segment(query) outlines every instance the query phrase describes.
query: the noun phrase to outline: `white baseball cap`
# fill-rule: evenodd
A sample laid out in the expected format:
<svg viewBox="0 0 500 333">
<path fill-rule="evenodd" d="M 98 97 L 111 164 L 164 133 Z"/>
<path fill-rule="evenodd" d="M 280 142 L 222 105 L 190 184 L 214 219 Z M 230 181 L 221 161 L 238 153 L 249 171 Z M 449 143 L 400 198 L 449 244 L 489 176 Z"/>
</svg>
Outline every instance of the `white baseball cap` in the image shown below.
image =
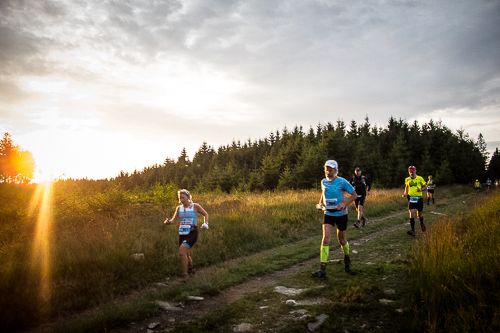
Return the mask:
<svg viewBox="0 0 500 333">
<path fill-rule="evenodd" d="M 338 163 L 334 160 L 329 160 L 325 162 L 325 166 L 330 167 L 336 169 L 338 169 Z"/>
</svg>

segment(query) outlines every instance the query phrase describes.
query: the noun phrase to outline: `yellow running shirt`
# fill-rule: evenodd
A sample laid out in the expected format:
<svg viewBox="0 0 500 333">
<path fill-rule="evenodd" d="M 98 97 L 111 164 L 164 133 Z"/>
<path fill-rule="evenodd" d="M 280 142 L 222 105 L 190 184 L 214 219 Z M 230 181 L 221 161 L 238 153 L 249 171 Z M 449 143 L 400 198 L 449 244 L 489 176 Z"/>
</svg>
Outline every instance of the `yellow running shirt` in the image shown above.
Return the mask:
<svg viewBox="0 0 500 333">
<path fill-rule="evenodd" d="M 405 179 L 405 185 L 408 186 L 408 191 L 407 195 L 415 197 L 419 196 L 421 197 L 422 196 L 422 192 L 417 192 L 417 188 L 422 188 L 422 186 L 426 184 L 425 180 L 421 177 L 420 176 L 416 176 L 413 180 L 410 176 Z"/>
</svg>

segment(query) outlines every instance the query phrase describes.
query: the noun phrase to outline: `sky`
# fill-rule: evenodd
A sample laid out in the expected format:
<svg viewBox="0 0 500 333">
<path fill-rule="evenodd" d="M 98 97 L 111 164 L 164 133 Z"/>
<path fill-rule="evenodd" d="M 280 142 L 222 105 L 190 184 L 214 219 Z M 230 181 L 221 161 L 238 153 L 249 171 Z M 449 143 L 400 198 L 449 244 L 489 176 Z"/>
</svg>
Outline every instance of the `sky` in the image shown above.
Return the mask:
<svg viewBox="0 0 500 333">
<path fill-rule="evenodd" d="M 191 159 L 204 141 L 215 148 L 232 142 L 263 139 L 273 132 L 298 125 L 306 129 L 338 120 L 362 124 L 367 116 L 372 126 L 385 127 L 390 117 L 423 123 L 440 120 L 451 130 L 463 129 L 474 141 L 482 133 L 491 154 L 500 143 L 500 1 L 474 0 L 354 0 L 350 1 L 302 0 L 247 0 L 243 1 L 173 0 L 114 1 L 98 0 L 0 0 L 0 134 L 9 132 L 15 145 L 32 153 L 36 163 L 35 181 L 58 178 L 101 179 L 117 177 L 120 171 L 129 172 L 164 162 L 166 158 L 177 159 L 184 147 Z"/>
</svg>

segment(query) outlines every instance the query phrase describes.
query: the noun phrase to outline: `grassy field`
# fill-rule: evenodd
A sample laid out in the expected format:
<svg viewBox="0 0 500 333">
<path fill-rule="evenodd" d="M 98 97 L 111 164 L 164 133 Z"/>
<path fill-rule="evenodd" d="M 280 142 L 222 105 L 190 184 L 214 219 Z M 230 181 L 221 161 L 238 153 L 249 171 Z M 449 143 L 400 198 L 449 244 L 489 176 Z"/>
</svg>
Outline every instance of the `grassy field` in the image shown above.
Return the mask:
<svg viewBox="0 0 500 333">
<path fill-rule="evenodd" d="M 202 232 L 192 254 L 196 267 L 213 266 L 219 267 L 209 280 L 197 281 L 148 296 L 131 305 L 124 305 L 118 309 L 107 305 L 111 299 L 165 278 L 177 276 L 180 272 L 176 228 L 162 223 L 166 216 L 172 216 L 176 204 L 175 189 L 168 185 L 156 187 L 147 191 L 125 191 L 119 188 L 104 190 L 85 191 L 56 185 L 36 197 L 37 189 L 4 187 L 0 189 L 1 203 L 0 281 L 2 324 L 8 330 L 17 330 L 42 323 L 60 314 L 64 316 L 97 306 L 104 309 L 99 315 L 63 329 L 67 331 L 102 331 L 106 328 L 146 317 L 158 312 L 158 308 L 151 305 L 152 298 L 184 300 L 186 296 L 196 294 L 213 295 L 248 278 L 287 268 L 317 255 L 319 250 L 319 239 L 309 240 L 312 236 L 321 237 L 321 215 L 313 208 L 319 197 L 318 191 L 299 191 L 230 194 L 194 194 L 194 201 L 200 203 L 210 215 L 210 230 Z M 371 218 L 381 217 L 405 210 L 406 204 L 400 197 L 402 189 L 373 191 L 364 212 Z M 404 263 L 402 271 L 413 260 L 386 257 L 396 263 L 392 268 L 369 267 L 364 274 L 353 275 L 361 280 L 347 286 L 349 290 L 339 290 L 330 296 L 348 300 L 373 292 L 372 282 L 363 282 L 362 275 L 373 276 L 388 269 L 397 271 L 399 262 Z M 364 232 L 376 232 L 407 219 L 407 215 L 361 230 L 349 229 L 348 239 L 361 238 Z M 250 260 L 230 266 L 225 264 L 228 260 L 242 257 L 288 244 L 299 244 L 291 248 L 285 247 L 255 261 Z M 456 186 L 439 190 L 441 198 L 454 202 L 471 191 L 467 188 Z M 429 297 L 410 286 L 415 296 L 408 296 L 408 300 L 415 301 Z M 443 200 L 437 205 L 445 213 L 449 205 Z M 356 220 L 354 207 L 350 206 L 350 221 Z M 139 253 L 144 254 L 143 260 L 135 260 L 132 255 Z M 342 282 L 332 279 L 327 282 L 332 287 Z M 416 307 L 416 316 L 424 314 L 424 309 Z M 198 324 L 189 328 L 204 331 Z M 353 301 L 354 305 L 365 302 L 363 296 L 359 302 Z M 314 294 L 314 288 L 308 286 L 310 294 Z M 425 327 L 433 327 L 430 321 Z M 366 252 L 383 250 L 377 248 Z M 441 327 L 438 321 L 433 326 Z M 294 277 L 303 280 L 305 276 Z"/>
<path fill-rule="evenodd" d="M 1 195 L 0 291 L 3 295 L 1 303 L 3 322 L 9 327 L 15 328 L 44 322 L 57 314 L 71 313 L 104 303 L 116 296 L 125 294 L 150 282 L 177 275 L 179 271 L 177 228 L 163 224 L 164 218 L 172 216 L 176 205 L 176 189 L 169 185 L 159 185 L 147 191 L 126 191 L 120 188 L 83 190 L 66 183 L 56 183 L 50 188 L 21 188 L 2 184 Z M 197 267 L 212 265 L 291 242 L 316 234 L 321 216 L 313 207 L 320 197 L 317 191 L 289 191 L 257 194 L 247 193 L 227 195 L 219 194 L 194 194 L 194 200 L 202 205 L 210 214 L 210 231 L 202 231 L 192 254 Z M 379 202 L 373 214 L 382 214 L 402 207 L 393 191 L 374 191 L 373 200 Z M 134 259 L 133 254 L 144 254 L 142 261 Z"/>
<path fill-rule="evenodd" d="M 480 197 L 465 216 L 444 219 L 411 251 L 410 282 L 413 292 L 417 329 L 430 332 L 500 332 L 500 259 L 498 255 L 500 251 L 500 196 L 496 193 L 488 197 Z"/>
<path fill-rule="evenodd" d="M 373 240 L 374 227 L 369 225 L 363 230 L 352 229 L 348 234 L 351 244 L 354 272 L 348 275 L 342 272 L 341 253 L 339 249 L 331 256 L 332 262 L 328 268 L 329 278 L 325 280 L 314 279 L 309 276 L 316 264 L 284 279 L 272 286 L 250 294 L 234 303 L 212 312 L 188 325 L 176 327 L 173 332 L 205 332 L 209 331 L 230 332 L 239 324 L 252 323 L 252 332 L 303 332 L 307 330 L 307 324 L 314 323 L 320 315 L 329 315 L 317 332 L 498 332 L 500 327 L 498 319 L 500 295 L 497 281 L 499 265 L 495 255 L 498 248 L 498 238 L 500 195 L 479 196 L 457 192 L 451 187 L 446 198 L 440 197 L 437 205 L 424 208 L 428 229 L 426 234 L 417 231 L 417 239 L 406 236 L 409 227 L 395 228 L 407 216 L 390 218 L 378 224 L 383 229 L 395 229 Z M 294 298 L 275 292 L 276 285 L 306 290 Z M 293 307 L 286 305 L 286 301 L 292 299 L 300 304 Z M 469 249 L 479 241 L 482 245 L 475 252 Z"/>
</svg>

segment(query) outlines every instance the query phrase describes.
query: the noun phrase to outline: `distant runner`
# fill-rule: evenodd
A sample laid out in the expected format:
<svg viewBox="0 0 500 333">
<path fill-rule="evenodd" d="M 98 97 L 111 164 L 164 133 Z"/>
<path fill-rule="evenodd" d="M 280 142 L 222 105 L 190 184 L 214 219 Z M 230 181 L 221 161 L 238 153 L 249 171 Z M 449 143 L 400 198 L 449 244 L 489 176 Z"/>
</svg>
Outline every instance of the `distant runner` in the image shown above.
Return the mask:
<svg viewBox="0 0 500 333">
<path fill-rule="evenodd" d="M 328 261 L 330 240 L 335 224 L 337 227 L 337 238 L 344 254 L 344 262 L 345 266 L 344 271 L 348 273 L 352 271 L 349 253 L 349 245 L 346 238 L 346 231 L 348 223 L 348 213 L 347 206 L 356 199 L 355 190 L 347 180 L 338 176 L 338 165 L 336 161 L 332 160 L 327 160 L 324 166 L 325 178 L 321 181 L 322 192 L 317 208 L 319 210 L 324 210 L 323 229 L 323 235 L 320 260 L 320 269 L 312 274 L 314 277 L 327 278 L 326 265 Z M 346 192 L 350 194 L 350 197 L 346 199 L 345 196 Z"/>
<path fill-rule="evenodd" d="M 428 176 L 427 187 L 427 205 L 429 205 L 429 202 L 431 198 L 433 203 L 434 205 L 434 190 L 436 186 L 434 181 L 433 180 L 433 176 L 431 175 Z"/>
<path fill-rule="evenodd" d="M 476 194 L 479 194 L 479 189 L 480 191 L 481 184 L 478 179 L 476 179 L 475 184 Z"/>
<path fill-rule="evenodd" d="M 182 266 L 182 274 L 184 279 L 189 278 L 189 275 L 194 275 L 195 271 L 190 253 L 190 250 L 197 240 L 198 235 L 197 222 L 197 214 L 200 214 L 204 216 L 204 222 L 201 227 L 203 229 L 208 229 L 208 213 L 198 204 L 192 202 L 192 198 L 188 191 L 184 189 L 178 191 L 178 196 L 180 205 L 176 208 L 174 215 L 170 221 L 168 218 L 163 222 L 168 225 L 174 224 L 176 219 L 180 219 L 179 232 L 179 256 Z"/>
<path fill-rule="evenodd" d="M 492 184 L 492 182 L 489 177 L 486 182 L 487 188 L 488 193 L 490 189 L 490 188 Z"/>
<path fill-rule="evenodd" d="M 358 229 L 360 225 L 360 220 L 362 220 L 362 227 L 365 227 L 366 223 L 366 218 L 364 217 L 363 208 L 366 196 L 370 194 L 370 184 L 364 175 L 361 175 L 362 171 L 359 167 L 357 167 L 353 176 L 351 180 L 351 184 L 355 189 L 357 196 L 355 203 L 356 209 L 358 213 L 358 217 L 357 222 L 353 224 Z"/>
<path fill-rule="evenodd" d="M 423 217 L 422 213 L 423 207 L 423 202 L 422 191 L 426 190 L 427 186 L 425 180 L 421 177 L 416 174 L 416 166 L 410 166 L 408 170 L 410 176 L 405 179 L 405 191 L 402 197 L 407 197 L 408 201 L 408 207 L 410 216 L 410 220 L 411 230 L 406 233 L 411 236 L 415 237 L 415 210 L 417 211 L 417 215 L 420 221 L 420 225 L 423 232 L 425 232 L 426 228 L 423 221 Z"/>
</svg>

